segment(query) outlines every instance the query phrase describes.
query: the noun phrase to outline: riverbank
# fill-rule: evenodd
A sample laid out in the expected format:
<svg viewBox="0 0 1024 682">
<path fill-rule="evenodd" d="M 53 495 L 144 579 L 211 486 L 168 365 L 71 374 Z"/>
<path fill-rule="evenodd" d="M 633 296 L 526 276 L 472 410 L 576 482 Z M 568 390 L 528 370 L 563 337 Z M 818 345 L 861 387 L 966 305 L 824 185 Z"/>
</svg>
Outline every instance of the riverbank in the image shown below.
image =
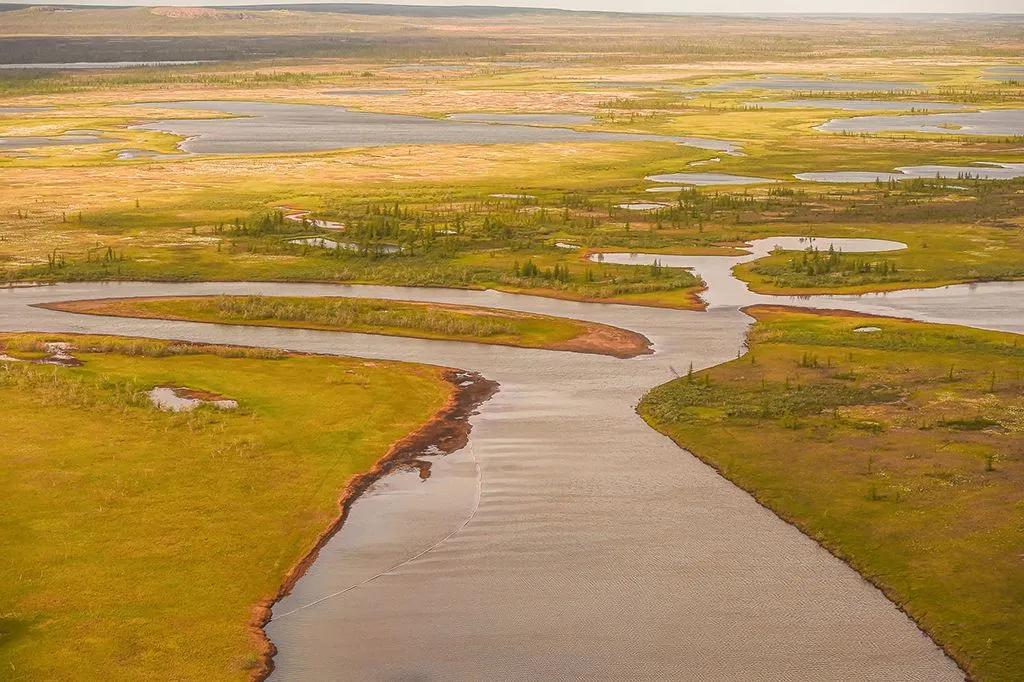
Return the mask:
<svg viewBox="0 0 1024 682">
<path fill-rule="evenodd" d="M 648 339 L 633 331 L 597 323 L 489 308 L 388 300 L 335 297 L 314 298 L 251 296 L 215 296 L 211 297 L 160 297 L 121 299 L 96 299 L 45 304 L 39 307 L 73 313 L 151 319 L 181 320 L 213 323 L 311 329 L 479 343 L 600 354 L 626 359 L 653 352 Z"/>
<path fill-rule="evenodd" d="M 903 609 L 975 679 L 1011 680 L 1024 663 L 1024 636 L 1018 616 L 1024 604 L 1021 592 L 1021 485 L 1024 480 L 1024 428 L 1018 415 L 1024 407 L 1021 379 L 1024 357 L 1017 335 L 832 311 L 807 311 L 761 306 L 748 310 L 758 321 L 748 337 L 748 355 L 720 366 L 694 373 L 652 390 L 638 407 L 645 420 L 754 496 L 761 503 L 856 569 Z"/>
<path fill-rule="evenodd" d="M 0 376 L 0 430 L 19 434 L 0 453 L 8 473 L 0 481 L 4 512 L 0 528 L 10 560 L 0 567 L 0 597 L 6 606 L 0 622 L 3 666 L 21 678 L 61 680 L 85 668 L 115 679 L 152 679 L 173 670 L 184 679 L 245 679 L 263 668 L 266 650 L 255 629 L 254 604 L 270 604 L 325 531 L 339 522 L 339 491 L 352 498 L 369 480 L 365 472 L 402 464 L 432 441 L 452 449 L 465 440 L 466 416 L 490 384 L 431 366 L 135 338 L 49 334 L 0 334 Z M 216 395 L 236 402 L 235 409 L 202 406 L 190 412 L 163 412 L 152 405 L 145 393 L 154 386 L 186 387 L 198 395 Z M 66 343 L 81 366 L 41 365 L 54 341 Z"/>
<path fill-rule="evenodd" d="M 370 470 L 353 476 L 346 484 L 338 501 L 339 515 L 317 538 L 307 553 L 289 570 L 276 595 L 271 599 L 262 600 L 253 610 L 253 618 L 250 625 L 261 646 L 259 665 L 252 671 L 251 680 L 263 681 L 274 671 L 273 657 L 278 651 L 266 634 L 264 628 L 271 618 L 273 605 L 289 594 L 296 583 L 316 560 L 321 549 L 343 526 L 353 502 L 375 482 L 398 467 L 419 465 L 429 471 L 429 463 L 416 459 L 429 451 L 431 456 L 451 453 L 466 446 L 471 428 L 468 420 L 480 405 L 488 400 L 499 388 L 498 384 L 475 373 L 450 369 L 445 371 L 445 378 L 452 386 L 452 392 L 444 406 L 417 430 L 392 444 Z"/>
</svg>

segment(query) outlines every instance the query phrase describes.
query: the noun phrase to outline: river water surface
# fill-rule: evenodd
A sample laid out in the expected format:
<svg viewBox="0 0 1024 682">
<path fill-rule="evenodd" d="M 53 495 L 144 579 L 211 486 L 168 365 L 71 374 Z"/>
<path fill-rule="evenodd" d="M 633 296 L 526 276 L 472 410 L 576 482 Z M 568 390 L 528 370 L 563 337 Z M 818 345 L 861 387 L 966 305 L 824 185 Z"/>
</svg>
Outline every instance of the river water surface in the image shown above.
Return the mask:
<svg viewBox="0 0 1024 682">
<path fill-rule="evenodd" d="M 536 679 L 867 680 L 960 680 L 964 674 L 907 617 L 858 574 L 642 421 L 633 409 L 645 391 L 694 365 L 697 370 L 737 357 L 750 320 L 738 307 L 757 301 L 835 307 L 1024 332 L 1020 283 L 998 283 L 860 297 L 783 298 L 752 295 L 741 286 L 722 285 L 737 258 L 689 258 L 710 283 L 708 311 L 698 312 L 574 302 L 495 292 L 373 286 L 255 283 L 86 283 L 0 291 L 0 329 L 106 333 L 278 347 L 304 351 L 424 362 L 476 370 L 501 384 L 500 392 L 480 408 L 466 449 L 435 460 L 428 480 L 411 471 L 386 477 L 354 504 L 349 519 L 290 595 L 276 605 L 267 632 L 278 648 L 274 680 L 414 679 L 419 680 Z M 591 320 L 636 330 L 652 340 L 656 354 L 624 360 L 594 355 L 382 336 L 76 315 L 28 306 L 40 302 L 119 296 L 220 294 L 363 296 L 480 305 Z M 765 239 L 748 259 L 771 248 Z M 898 249 L 894 242 L 860 246 Z"/>
</svg>

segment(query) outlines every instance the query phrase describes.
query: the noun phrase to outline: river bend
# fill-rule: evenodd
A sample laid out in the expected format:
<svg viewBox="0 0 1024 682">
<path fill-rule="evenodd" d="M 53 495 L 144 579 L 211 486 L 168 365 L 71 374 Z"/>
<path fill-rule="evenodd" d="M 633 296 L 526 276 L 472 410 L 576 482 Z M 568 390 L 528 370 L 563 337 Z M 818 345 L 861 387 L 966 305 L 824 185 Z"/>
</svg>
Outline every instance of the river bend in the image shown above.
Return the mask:
<svg viewBox="0 0 1024 682">
<path fill-rule="evenodd" d="M 411 679 L 424 680 L 520 679 L 881 680 L 960 680 L 964 674 L 909 618 L 851 569 L 640 419 L 633 409 L 646 390 L 684 371 L 712 366 L 737 357 L 750 320 L 739 307 L 757 301 L 832 307 L 1024 332 L 1020 283 L 995 283 L 859 297 L 784 298 L 752 295 L 740 284 L 715 295 L 716 280 L 730 276 L 719 271 L 710 278 L 709 311 L 696 312 L 565 301 L 487 291 L 316 284 L 237 283 L 94 283 L 0 290 L 0 329 L 117 334 L 277 347 L 303 351 L 423 362 L 475 370 L 501 383 L 501 391 L 479 410 L 467 448 L 437 460 L 426 482 L 415 473 L 397 473 L 379 482 L 354 504 L 348 521 L 290 595 L 276 605 L 267 632 L 279 650 L 273 680 Z M 85 316 L 29 307 L 33 303 L 120 296 L 222 294 L 362 296 L 479 305 L 590 320 L 630 328 L 651 338 L 656 354 L 624 360 L 597 355 L 346 333 Z M 713 271 L 732 259 L 695 263 Z"/>
</svg>

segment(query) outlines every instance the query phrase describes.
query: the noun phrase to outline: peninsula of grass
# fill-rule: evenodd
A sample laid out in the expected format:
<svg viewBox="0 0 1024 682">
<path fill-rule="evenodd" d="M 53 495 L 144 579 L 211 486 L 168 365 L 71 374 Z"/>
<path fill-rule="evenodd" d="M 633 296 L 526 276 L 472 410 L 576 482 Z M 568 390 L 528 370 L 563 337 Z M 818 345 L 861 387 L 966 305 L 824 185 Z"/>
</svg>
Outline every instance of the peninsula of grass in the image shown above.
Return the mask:
<svg viewBox="0 0 1024 682">
<path fill-rule="evenodd" d="M 1024 533 L 1024 345 L 1018 335 L 841 313 L 796 312 L 785 308 L 759 307 L 749 311 L 758 319 L 749 336 L 749 354 L 730 363 L 686 376 L 651 390 L 638 407 L 643 418 L 851 565 L 897 603 L 976 680 L 1016 680 L 1024 666 Z"/>
<path fill-rule="evenodd" d="M 227 324 L 287 327 L 446 340 L 602 354 L 625 358 L 651 352 L 649 340 L 638 333 L 608 325 L 551 316 L 488 308 L 434 303 L 340 297 L 220 296 L 138 298 L 88 300 L 45 304 L 47 308 L 69 312 L 113 316 L 167 319 Z"/>
<path fill-rule="evenodd" d="M 449 408 L 458 393 L 443 368 L 335 357 L 287 355 L 276 351 L 109 337 L 23 334 L 0 336 L 0 431 L 6 435 L 0 456 L 0 540 L 6 556 L 0 567 L 0 677 L 11 680 L 96 678 L 126 680 L 242 680 L 260 668 L 267 647 L 259 629 L 261 615 L 300 561 L 339 517 L 339 499 L 359 474 L 372 470 L 394 445 Z M 184 387 L 238 401 L 237 410 L 221 410 L 205 406 L 188 413 L 161 412 L 150 404 L 144 392 L 156 386 Z M 28 362 L 45 354 L 42 342 L 69 341 L 80 367 L 47 366 Z"/>
</svg>

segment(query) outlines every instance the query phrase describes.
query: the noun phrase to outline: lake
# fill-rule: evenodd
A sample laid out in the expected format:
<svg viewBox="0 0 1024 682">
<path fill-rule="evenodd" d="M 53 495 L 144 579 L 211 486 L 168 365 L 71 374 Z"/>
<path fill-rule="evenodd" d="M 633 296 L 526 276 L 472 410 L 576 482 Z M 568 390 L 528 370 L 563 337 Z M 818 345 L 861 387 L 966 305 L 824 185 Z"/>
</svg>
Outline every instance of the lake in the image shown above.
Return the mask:
<svg viewBox="0 0 1024 682">
<path fill-rule="evenodd" d="M 169 119 L 138 125 L 135 129 L 169 132 L 186 138 L 179 146 L 183 151 L 211 154 L 249 154 L 326 151 L 336 149 L 398 145 L 449 144 L 522 144 L 553 142 L 629 142 L 646 141 L 669 142 L 727 153 L 737 152 L 738 146 L 730 142 L 712 139 L 612 132 L 578 131 L 566 128 L 514 124 L 498 125 L 470 121 L 442 120 L 424 117 L 354 111 L 338 106 L 255 102 L 197 101 L 183 102 L 149 103 L 143 106 L 204 111 L 234 114 L 233 118 L 201 119 Z"/>
</svg>

